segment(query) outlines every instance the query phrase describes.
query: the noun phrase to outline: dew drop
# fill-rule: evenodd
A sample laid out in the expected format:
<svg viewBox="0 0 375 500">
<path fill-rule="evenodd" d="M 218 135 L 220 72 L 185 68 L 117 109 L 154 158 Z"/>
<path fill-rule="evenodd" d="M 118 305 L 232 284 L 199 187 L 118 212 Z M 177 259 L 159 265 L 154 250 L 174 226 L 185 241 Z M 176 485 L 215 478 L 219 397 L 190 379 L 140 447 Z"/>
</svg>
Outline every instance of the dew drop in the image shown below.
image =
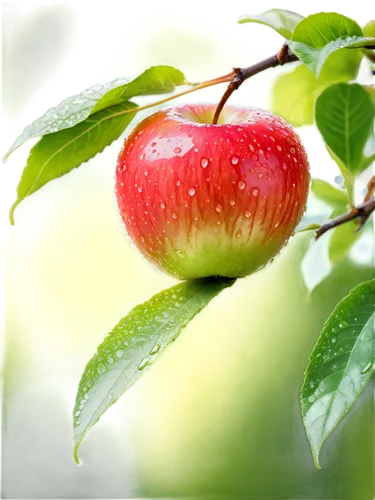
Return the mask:
<svg viewBox="0 0 375 500">
<path fill-rule="evenodd" d="M 151 350 L 150 353 L 150 355 L 154 355 L 159 352 L 159 351 L 161 347 L 161 345 L 159 344 L 155 344 Z"/>
<path fill-rule="evenodd" d="M 236 233 L 236 237 L 239 238 L 240 238 L 242 234 L 242 230 L 240 228 Z"/>
<path fill-rule="evenodd" d="M 140 194 L 143 190 L 141 186 L 137 186 L 139 187 L 137 189 Z"/>
<path fill-rule="evenodd" d="M 254 148 L 250 143 L 249 147 L 252 152 L 254 152 L 255 149 Z"/>
<path fill-rule="evenodd" d="M 230 206 L 234 206 L 236 204 L 235 200 L 230 200 Z"/>
<path fill-rule="evenodd" d="M 186 257 L 186 253 L 185 252 L 181 250 L 177 250 L 176 253 L 178 256 L 179 257 L 182 259 L 184 259 Z"/>
<path fill-rule="evenodd" d="M 202 168 L 206 168 L 208 165 L 208 159 L 204 157 L 202 157 L 200 163 Z"/>
<path fill-rule="evenodd" d="M 123 350 L 117 350 L 116 352 L 116 356 L 119 358 L 121 358 L 123 356 L 124 352 Z"/>
<path fill-rule="evenodd" d="M 295 148 L 290 148 L 290 152 L 293 154 L 295 154 L 296 151 Z"/>
<path fill-rule="evenodd" d="M 252 193 L 254 196 L 258 196 L 259 192 L 259 189 L 257 188 L 253 188 Z"/>
<path fill-rule="evenodd" d="M 91 379 L 87 381 L 87 385 L 89 388 L 93 386 L 93 382 Z"/>
<path fill-rule="evenodd" d="M 194 152 L 198 152 L 199 151 L 198 148 L 194 148 Z"/>
<path fill-rule="evenodd" d="M 172 214 L 172 218 L 175 219 L 177 219 L 177 215 L 174 211 Z"/>
<path fill-rule="evenodd" d="M 361 370 L 361 374 L 364 374 L 368 372 L 372 366 L 372 363 L 370 362 Z"/>
<path fill-rule="evenodd" d="M 239 189 L 243 190 L 244 189 L 246 185 L 244 181 L 239 181 L 238 184 Z"/>
<path fill-rule="evenodd" d="M 176 186 L 181 186 L 181 181 L 180 180 L 176 180 L 175 182 Z"/>
<path fill-rule="evenodd" d="M 232 156 L 230 162 L 231 160 L 231 164 L 234 165 L 238 164 L 239 160 L 240 159 L 236 156 Z"/>
<path fill-rule="evenodd" d="M 217 204 L 215 208 L 216 212 L 220 213 L 222 209 L 222 206 L 219 204 Z"/>
<path fill-rule="evenodd" d="M 277 228 L 279 225 L 280 224 L 279 221 L 277 221 L 274 226 L 274 228 Z"/>
<path fill-rule="evenodd" d="M 287 164 L 286 163 L 282 163 L 282 167 L 285 171 L 287 168 Z"/>
<path fill-rule="evenodd" d="M 349 326 L 347 322 L 346 321 L 342 321 L 339 323 L 339 327 L 342 329 L 344 329 L 348 327 Z"/>
<path fill-rule="evenodd" d="M 181 148 L 179 147 L 175 147 L 174 149 L 174 153 L 177 154 L 181 153 Z"/>
<path fill-rule="evenodd" d="M 278 151 L 282 151 L 282 147 L 279 145 L 277 145 L 277 147 Z"/>
<path fill-rule="evenodd" d="M 195 194 L 195 189 L 193 188 L 189 188 L 188 191 L 188 195 L 190 196 L 194 196 Z"/>
<path fill-rule="evenodd" d="M 97 368 L 98 373 L 101 374 L 106 372 L 107 370 L 107 369 L 105 365 L 106 364 L 100 363 Z"/>
<path fill-rule="evenodd" d="M 137 367 L 137 369 L 141 371 L 142 370 L 148 366 L 149 364 L 149 360 L 147 358 L 143 358 L 143 359 L 139 364 Z"/>
<path fill-rule="evenodd" d="M 316 401 L 316 397 L 314 395 L 310 395 L 312 396 L 309 396 L 308 400 L 310 403 L 314 403 Z"/>
<path fill-rule="evenodd" d="M 160 207 L 163 211 L 165 209 L 165 205 L 162 201 L 160 204 Z"/>
<path fill-rule="evenodd" d="M 246 211 L 245 213 L 245 217 L 248 218 L 251 216 L 251 212 L 250 211 Z"/>
<path fill-rule="evenodd" d="M 156 146 L 156 142 L 152 142 L 151 145 L 151 147 L 155 147 Z"/>
<path fill-rule="evenodd" d="M 148 176 L 148 172 L 146 169 L 144 172 L 144 176 L 147 177 Z"/>
<path fill-rule="evenodd" d="M 257 175 L 257 176 L 260 180 L 263 176 L 263 175 L 260 171 Z"/>
<path fill-rule="evenodd" d="M 336 343 L 337 339 L 336 337 L 333 337 L 331 340 L 332 343 Z"/>
</svg>

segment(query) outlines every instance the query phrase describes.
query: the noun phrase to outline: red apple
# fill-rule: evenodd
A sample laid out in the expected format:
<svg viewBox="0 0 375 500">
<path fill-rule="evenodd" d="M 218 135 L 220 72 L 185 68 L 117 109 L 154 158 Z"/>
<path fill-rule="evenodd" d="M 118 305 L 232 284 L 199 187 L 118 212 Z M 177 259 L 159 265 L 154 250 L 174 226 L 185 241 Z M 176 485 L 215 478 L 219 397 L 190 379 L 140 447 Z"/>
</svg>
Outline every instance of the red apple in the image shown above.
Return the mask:
<svg viewBox="0 0 375 500">
<path fill-rule="evenodd" d="M 306 153 L 298 136 L 284 120 L 268 112 L 252 108 L 225 106 L 218 125 L 212 125 L 215 104 L 189 104 L 159 111 L 140 122 L 125 141 L 118 159 L 116 175 L 116 190 L 119 209 L 129 235 L 145 257 L 162 269 L 179 278 L 190 279 L 211 276 L 242 277 L 259 269 L 277 254 L 293 233 L 305 209 L 309 182 L 309 166 Z"/>
</svg>

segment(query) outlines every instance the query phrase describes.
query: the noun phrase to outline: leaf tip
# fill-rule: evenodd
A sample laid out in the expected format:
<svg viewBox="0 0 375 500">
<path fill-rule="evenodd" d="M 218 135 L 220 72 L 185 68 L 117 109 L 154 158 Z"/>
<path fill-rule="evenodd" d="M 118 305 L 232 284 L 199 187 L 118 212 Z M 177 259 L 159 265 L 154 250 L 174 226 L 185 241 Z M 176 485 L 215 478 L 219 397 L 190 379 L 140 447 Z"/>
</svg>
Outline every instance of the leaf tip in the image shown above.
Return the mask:
<svg viewBox="0 0 375 500">
<path fill-rule="evenodd" d="M 78 456 L 78 451 L 80 444 L 80 442 L 76 443 L 73 450 L 73 458 L 76 465 L 80 467 L 83 466 L 83 462 Z"/>
<path fill-rule="evenodd" d="M 10 209 L 9 214 L 9 220 L 11 225 L 14 226 L 15 223 L 14 218 L 14 211 L 17 206 L 18 206 L 19 202 L 19 200 L 15 201 L 17 202 L 14 202 Z"/>
<path fill-rule="evenodd" d="M 321 470 L 321 466 L 319 462 L 319 450 L 315 450 L 314 449 L 313 454 L 314 463 L 317 469 Z"/>
</svg>

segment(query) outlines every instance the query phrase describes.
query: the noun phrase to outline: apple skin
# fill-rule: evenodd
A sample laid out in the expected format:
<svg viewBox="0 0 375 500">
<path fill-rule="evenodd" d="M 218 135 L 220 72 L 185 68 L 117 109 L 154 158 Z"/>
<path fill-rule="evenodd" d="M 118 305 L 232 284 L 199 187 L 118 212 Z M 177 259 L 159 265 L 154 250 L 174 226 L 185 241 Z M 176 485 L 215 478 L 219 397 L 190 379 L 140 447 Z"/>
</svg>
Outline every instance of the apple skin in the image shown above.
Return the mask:
<svg viewBox="0 0 375 500">
<path fill-rule="evenodd" d="M 309 188 L 309 165 L 305 150 L 298 136 L 287 122 L 271 113 L 258 109 L 233 106 L 226 106 L 217 125 L 211 124 L 216 104 L 188 104 L 172 108 L 167 108 L 157 112 L 140 122 L 126 139 L 118 158 L 116 173 L 116 192 L 119 210 L 129 235 L 144 256 L 161 269 L 181 279 L 192 279 L 210 276 L 243 277 L 261 268 L 276 255 L 292 235 L 304 212 Z"/>
</svg>

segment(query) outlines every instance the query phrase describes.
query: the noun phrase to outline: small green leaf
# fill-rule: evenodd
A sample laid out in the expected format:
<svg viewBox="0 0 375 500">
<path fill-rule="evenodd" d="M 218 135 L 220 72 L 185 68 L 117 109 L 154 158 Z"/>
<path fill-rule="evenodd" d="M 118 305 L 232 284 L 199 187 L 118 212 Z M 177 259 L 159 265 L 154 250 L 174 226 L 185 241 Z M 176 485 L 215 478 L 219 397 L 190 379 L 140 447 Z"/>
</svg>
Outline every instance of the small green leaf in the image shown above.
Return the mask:
<svg viewBox="0 0 375 500">
<path fill-rule="evenodd" d="M 77 39 L 79 18 L 76 10 L 66 2 L 55 3 L 51 5 L 36 5 L 27 12 L 23 12 L 18 6 L 16 2 L 3 2 L 3 38 L 5 42 L 3 48 L 3 113 L 13 125 L 17 125 L 21 118 L 24 111 L 38 94 L 59 74 L 72 55 Z"/>
<path fill-rule="evenodd" d="M 148 301 L 136 307 L 118 323 L 98 348 L 97 352 L 87 365 L 80 382 L 73 413 L 74 419 L 74 458 L 79 464 L 78 451 L 80 444 L 87 433 L 105 412 L 150 366 L 170 343 L 174 341 L 181 331 L 194 316 L 224 289 L 231 286 L 236 280 L 224 278 L 208 278 L 184 282 L 165 290 L 154 296 Z"/>
<path fill-rule="evenodd" d="M 35 192 L 47 183 L 69 172 L 74 168 L 93 157 L 120 136 L 135 115 L 132 109 L 136 108 L 136 104 L 128 101 L 121 104 L 107 108 L 89 117 L 83 122 L 78 124 L 71 128 L 62 130 L 53 134 L 49 134 L 41 138 L 39 142 L 31 149 L 26 166 L 23 171 L 20 182 L 17 188 L 17 199 L 10 210 L 10 220 L 13 225 L 13 212 L 17 205 L 28 196 Z"/>
<path fill-rule="evenodd" d="M 323 137 L 326 144 L 333 153 L 341 160 L 342 166 L 351 173 L 357 173 L 364 157 L 364 149 L 369 136 L 373 129 L 374 109 L 369 95 L 360 84 L 353 84 L 339 83 L 326 88 L 317 100 L 315 110 L 315 117 L 317 126 Z"/>
<path fill-rule="evenodd" d="M 317 198 L 329 205 L 335 207 L 339 206 L 345 208 L 348 203 L 348 199 L 347 195 L 345 191 L 321 179 L 314 178 L 312 179 L 311 188 L 312 191 Z"/>
<path fill-rule="evenodd" d="M 291 11 L 280 9 L 272 9 L 263 13 L 255 15 L 241 15 L 238 21 L 241 24 L 250 22 L 251 23 L 257 23 L 265 25 L 273 29 L 286 39 L 290 38 L 295 27 L 303 18 L 301 15 Z"/>
<path fill-rule="evenodd" d="M 292 41 L 304 43 L 316 48 L 321 48 L 325 46 L 330 42 L 344 36 L 362 36 L 363 34 L 359 25 L 352 19 L 337 13 L 328 13 L 322 12 L 307 16 L 297 25 L 293 32 Z"/>
<path fill-rule="evenodd" d="M 345 257 L 346 257 L 354 243 L 361 237 L 361 232 L 356 232 L 356 225 L 354 221 L 350 221 L 334 229 L 329 245 L 329 257 L 332 263 L 335 265 L 339 262 Z"/>
<path fill-rule="evenodd" d="M 272 95 L 271 109 L 275 114 L 284 118 L 291 124 L 296 127 L 314 123 L 314 117 L 313 112 L 315 99 L 319 94 L 321 90 L 313 73 L 304 65 L 299 65 L 290 72 L 279 77 L 276 81 L 273 87 L 271 97 Z"/>
<path fill-rule="evenodd" d="M 174 91 L 176 86 L 185 84 L 186 80 L 184 74 L 175 68 L 170 66 L 155 66 L 146 70 L 139 76 L 130 82 L 114 88 L 108 92 L 100 99 L 92 110 L 92 114 L 97 112 L 109 106 L 115 105 L 136 96 L 153 95 L 157 94 L 170 93 Z"/>
<path fill-rule="evenodd" d="M 371 280 L 356 287 L 338 304 L 325 324 L 319 339 L 310 356 L 301 393 L 301 405 L 303 419 L 316 467 L 320 468 L 319 459 L 320 450 L 327 438 L 356 401 L 373 374 L 375 358 L 374 349 L 374 289 L 375 280 Z"/>
<path fill-rule="evenodd" d="M 333 267 L 332 263 L 329 258 L 328 252 L 331 236 L 332 238 L 332 231 L 329 231 L 317 240 L 317 241 L 312 237 L 307 250 L 301 262 L 301 275 L 309 295 L 311 295 L 315 288 L 319 285 L 331 274 Z"/>
<path fill-rule="evenodd" d="M 313 48 L 305 44 L 298 42 L 289 42 L 289 46 L 298 58 L 314 73 L 317 78 L 320 75 L 323 68 L 328 57 L 336 51 L 343 48 L 349 49 L 362 48 L 367 46 L 371 46 L 375 44 L 375 38 L 355 37 L 344 37 L 332 42 L 331 42 L 322 48 Z"/>
<path fill-rule="evenodd" d="M 127 83 L 127 79 L 123 78 L 117 79 L 104 85 L 95 85 L 74 96 L 67 98 L 56 107 L 50 109 L 41 117 L 25 128 L 21 135 L 17 138 L 3 159 L 3 163 L 13 151 L 30 139 L 57 132 L 72 127 L 85 120 L 88 116 L 108 107 L 119 104 L 135 96 L 166 93 L 174 91 L 176 85 L 181 85 L 185 83 L 185 77 L 180 71 L 170 66 L 156 66 L 150 68 L 133 80 Z"/>
</svg>

